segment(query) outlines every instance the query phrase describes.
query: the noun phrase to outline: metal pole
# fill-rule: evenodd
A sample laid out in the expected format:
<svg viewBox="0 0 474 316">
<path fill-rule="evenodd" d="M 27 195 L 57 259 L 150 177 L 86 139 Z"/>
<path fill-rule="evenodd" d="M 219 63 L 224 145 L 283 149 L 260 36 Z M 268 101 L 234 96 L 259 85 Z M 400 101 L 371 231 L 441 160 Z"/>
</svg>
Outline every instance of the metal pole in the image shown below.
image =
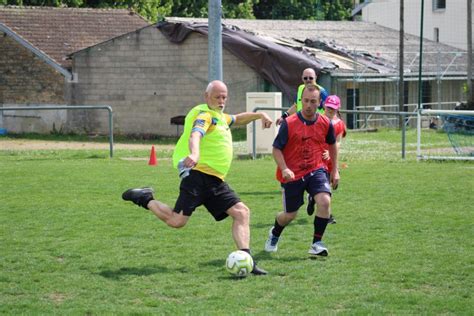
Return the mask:
<svg viewBox="0 0 474 316">
<path fill-rule="evenodd" d="M 400 22 L 399 41 L 399 81 L 398 88 L 399 92 L 398 97 L 399 111 L 404 111 L 404 0 L 400 0 L 400 14 L 399 18 Z M 405 124 L 404 117 L 400 115 L 399 120 L 399 127 L 401 128 Z"/>
<path fill-rule="evenodd" d="M 421 4 L 421 8 L 420 29 L 420 35 L 419 60 L 419 64 L 418 85 L 418 111 L 422 107 L 421 103 L 422 99 L 422 67 L 423 47 L 423 29 L 424 9 L 424 0 L 422 0 Z"/>
<path fill-rule="evenodd" d="M 423 30 L 424 8 L 424 0 L 421 1 L 420 34 L 420 40 L 419 61 L 419 65 L 418 88 L 418 103 L 417 108 L 418 112 L 417 121 L 417 157 L 420 157 L 421 151 L 421 116 L 420 112 L 422 108 L 421 102 L 422 100 L 422 60 L 423 38 Z"/>
<path fill-rule="evenodd" d="M 108 110 L 109 120 L 109 146 L 110 158 L 113 158 L 113 119 L 113 112 L 111 107 L 109 105 L 107 109 Z"/>
<path fill-rule="evenodd" d="M 252 123 L 252 159 L 255 160 L 256 158 L 256 123 L 254 120 Z M 254 112 L 258 111 L 256 110 L 258 109 L 254 109 Z"/>
<path fill-rule="evenodd" d="M 221 0 L 209 0 L 208 5 L 208 81 L 210 82 L 214 80 L 222 80 L 223 76 L 222 67 L 222 36 L 221 17 L 222 13 Z"/>
<path fill-rule="evenodd" d="M 467 0 L 467 43 L 468 63 L 467 76 L 468 76 L 467 80 L 468 94 L 468 100 L 467 102 L 469 106 L 474 106 L 474 92 L 473 73 L 472 68 L 473 70 L 473 54 L 472 31 L 472 0 Z"/>
<path fill-rule="evenodd" d="M 405 115 L 403 114 L 401 114 L 399 118 L 402 120 L 402 159 L 405 159 L 406 155 L 405 156 L 406 148 L 406 132 Z"/>
</svg>

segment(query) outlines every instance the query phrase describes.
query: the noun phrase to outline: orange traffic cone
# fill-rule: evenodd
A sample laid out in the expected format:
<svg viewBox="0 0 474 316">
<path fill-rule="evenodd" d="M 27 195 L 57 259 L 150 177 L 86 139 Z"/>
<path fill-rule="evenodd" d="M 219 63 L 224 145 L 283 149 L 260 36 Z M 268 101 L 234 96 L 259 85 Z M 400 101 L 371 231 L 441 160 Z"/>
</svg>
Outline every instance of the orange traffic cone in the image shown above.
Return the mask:
<svg viewBox="0 0 474 316">
<path fill-rule="evenodd" d="M 155 166 L 157 165 L 157 161 L 155 149 L 154 144 L 151 149 L 150 157 L 148 165 Z"/>
</svg>

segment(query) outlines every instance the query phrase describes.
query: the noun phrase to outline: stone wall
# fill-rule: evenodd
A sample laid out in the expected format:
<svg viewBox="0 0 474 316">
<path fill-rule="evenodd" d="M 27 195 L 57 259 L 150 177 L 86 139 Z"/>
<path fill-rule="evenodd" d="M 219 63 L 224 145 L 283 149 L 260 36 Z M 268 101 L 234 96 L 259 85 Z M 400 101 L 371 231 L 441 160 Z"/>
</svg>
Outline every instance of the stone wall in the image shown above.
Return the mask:
<svg viewBox="0 0 474 316">
<path fill-rule="evenodd" d="M 9 37 L 4 35 L 0 35 L 0 105 L 5 104 L 11 105 L 16 104 L 65 104 L 64 92 L 65 86 L 65 79 L 62 75 L 17 42 Z M 55 129 L 60 129 L 66 121 L 65 112 L 43 111 L 10 111 L 4 112 L 3 119 L 0 114 L 0 124 L 10 132 L 26 132 L 47 133 L 53 130 L 53 124 Z"/>
<path fill-rule="evenodd" d="M 73 56 L 73 71 L 77 77 L 77 83 L 70 84 L 68 91 L 68 98 L 71 104 L 96 104 L 112 106 L 114 113 L 114 129 L 116 134 L 143 134 L 177 136 L 177 127 L 170 124 L 170 119 L 175 116 L 186 114 L 193 106 L 204 102 L 204 91 L 208 83 L 207 76 L 208 67 L 207 62 L 208 47 L 207 38 L 194 32 L 181 44 L 174 44 L 168 41 L 154 25 L 132 33 L 128 34 L 77 53 Z M 246 92 L 263 91 L 264 83 L 258 74 L 224 49 L 223 54 L 223 65 L 224 81 L 228 84 L 229 96 L 226 113 L 236 113 L 245 110 Z M 107 133 L 107 114 L 104 110 L 87 112 L 75 111 L 69 115 L 71 126 L 80 131 Z"/>
</svg>

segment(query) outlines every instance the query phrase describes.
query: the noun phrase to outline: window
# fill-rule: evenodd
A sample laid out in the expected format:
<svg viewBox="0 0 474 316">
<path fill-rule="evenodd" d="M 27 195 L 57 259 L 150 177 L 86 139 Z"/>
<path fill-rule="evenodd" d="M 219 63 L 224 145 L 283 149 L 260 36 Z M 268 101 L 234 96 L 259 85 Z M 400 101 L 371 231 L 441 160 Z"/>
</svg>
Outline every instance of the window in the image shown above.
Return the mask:
<svg viewBox="0 0 474 316">
<path fill-rule="evenodd" d="M 433 11 L 441 10 L 445 10 L 446 8 L 446 0 L 433 0 Z"/>
<path fill-rule="evenodd" d="M 434 30 L 433 40 L 436 42 L 439 42 L 439 28 L 435 27 Z"/>
</svg>

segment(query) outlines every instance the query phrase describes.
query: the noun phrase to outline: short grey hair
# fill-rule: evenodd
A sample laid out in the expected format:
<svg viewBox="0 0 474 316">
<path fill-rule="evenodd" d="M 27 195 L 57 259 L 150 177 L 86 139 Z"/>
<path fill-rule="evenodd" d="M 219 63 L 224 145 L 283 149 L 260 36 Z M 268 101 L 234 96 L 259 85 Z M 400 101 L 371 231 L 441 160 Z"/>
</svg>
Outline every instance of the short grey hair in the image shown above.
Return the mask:
<svg viewBox="0 0 474 316">
<path fill-rule="evenodd" d="M 220 83 L 226 86 L 225 83 L 220 80 L 214 80 L 210 82 L 207 87 L 205 91 L 208 95 L 209 94 L 217 83 Z"/>
</svg>

